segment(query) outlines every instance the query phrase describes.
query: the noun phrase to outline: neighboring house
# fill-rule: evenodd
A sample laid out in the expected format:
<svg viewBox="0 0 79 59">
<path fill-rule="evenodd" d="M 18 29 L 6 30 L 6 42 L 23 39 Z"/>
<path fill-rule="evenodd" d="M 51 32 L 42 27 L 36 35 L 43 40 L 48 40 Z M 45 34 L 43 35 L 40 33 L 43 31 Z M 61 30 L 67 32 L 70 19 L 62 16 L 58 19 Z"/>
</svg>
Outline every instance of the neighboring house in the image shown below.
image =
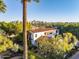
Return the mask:
<svg viewBox="0 0 79 59">
<path fill-rule="evenodd" d="M 30 39 L 32 44 L 35 45 L 35 41 L 40 37 L 42 36 L 53 37 L 58 34 L 59 34 L 59 33 L 58 29 L 50 28 L 42 28 L 44 29 L 38 28 L 40 29 L 35 29 L 31 31 L 30 35 Z"/>
</svg>

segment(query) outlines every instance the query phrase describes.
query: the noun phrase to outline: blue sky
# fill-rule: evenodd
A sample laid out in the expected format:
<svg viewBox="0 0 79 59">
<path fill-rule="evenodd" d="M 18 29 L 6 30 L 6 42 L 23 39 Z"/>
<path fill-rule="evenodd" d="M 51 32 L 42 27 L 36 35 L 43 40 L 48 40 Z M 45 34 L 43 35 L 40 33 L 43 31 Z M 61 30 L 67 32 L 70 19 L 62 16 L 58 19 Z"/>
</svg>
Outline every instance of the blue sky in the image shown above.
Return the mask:
<svg viewBox="0 0 79 59">
<path fill-rule="evenodd" d="M 79 22 L 79 0 L 40 0 L 40 2 L 38 3 L 33 2 L 29 3 L 28 4 L 27 12 L 28 20 L 32 21 L 33 20 L 45 21 L 54 22 Z M 7 8 L 7 9 L 6 13 L 0 13 L 0 21 L 14 21 L 18 20 L 22 21 L 22 3 L 21 5 L 20 0 L 4 0 L 5 4 L 6 2 Z"/>
</svg>

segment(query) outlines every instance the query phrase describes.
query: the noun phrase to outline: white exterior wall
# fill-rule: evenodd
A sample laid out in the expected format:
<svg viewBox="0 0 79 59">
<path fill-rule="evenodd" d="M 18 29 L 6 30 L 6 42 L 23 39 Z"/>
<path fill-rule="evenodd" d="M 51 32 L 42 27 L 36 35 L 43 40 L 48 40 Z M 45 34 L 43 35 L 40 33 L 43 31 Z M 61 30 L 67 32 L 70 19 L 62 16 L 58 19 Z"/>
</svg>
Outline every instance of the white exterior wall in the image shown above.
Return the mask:
<svg viewBox="0 0 79 59">
<path fill-rule="evenodd" d="M 55 30 L 51 33 L 55 35 L 56 34 L 56 30 Z"/>
<path fill-rule="evenodd" d="M 32 33 L 31 36 L 32 40 L 31 41 L 34 46 L 35 44 L 35 40 L 42 36 L 44 36 L 44 32 L 38 32 L 36 33 Z M 37 34 L 37 37 L 34 36 Z"/>
<path fill-rule="evenodd" d="M 35 44 L 35 39 L 36 41 L 39 37 L 44 36 L 45 36 L 45 33 L 46 32 L 51 32 L 49 31 L 46 31 L 44 32 L 41 32 L 31 33 L 31 38 L 32 40 L 31 41 L 34 46 Z M 52 33 L 52 37 L 53 37 L 57 34 L 56 31 L 56 30 L 52 31 L 51 30 Z M 37 37 L 34 36 L 37 34 Z"/>
<path fill-rule="evenodd" d="M 34 40 L 38 39 L 39 37 L 44 36 L 44 32 L 38 32 L 33 34 Z M 37 37 L 34 36 L 37 34 Z"/>
</svg>

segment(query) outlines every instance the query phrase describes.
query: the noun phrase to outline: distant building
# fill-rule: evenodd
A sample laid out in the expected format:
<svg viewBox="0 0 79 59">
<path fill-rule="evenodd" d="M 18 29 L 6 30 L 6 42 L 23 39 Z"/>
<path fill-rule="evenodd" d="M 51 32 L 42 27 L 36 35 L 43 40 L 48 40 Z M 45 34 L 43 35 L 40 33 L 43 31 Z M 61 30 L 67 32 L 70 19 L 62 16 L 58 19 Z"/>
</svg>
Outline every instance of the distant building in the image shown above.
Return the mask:
<svg viewBox="0 0 79 59">
<path fill-rule="evenodd" d="M 35 45 L 35 41 L 40 37 L 42 36 L 53 37 L 56 35 L 60 34 L 59 33 L 58 29 L 50 28 L 41 28 L 37 29 L 31 30 L 30 36 L 29 39 L 30 39 L 32 44 Z"/>
</svg>

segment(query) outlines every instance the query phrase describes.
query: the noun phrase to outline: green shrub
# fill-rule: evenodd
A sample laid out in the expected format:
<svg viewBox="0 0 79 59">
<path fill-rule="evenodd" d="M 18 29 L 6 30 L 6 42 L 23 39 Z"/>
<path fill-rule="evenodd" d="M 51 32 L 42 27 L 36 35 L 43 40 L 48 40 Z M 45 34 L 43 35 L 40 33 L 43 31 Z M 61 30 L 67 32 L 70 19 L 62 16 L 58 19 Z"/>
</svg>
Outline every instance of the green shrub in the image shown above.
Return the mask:
<svg viewBox="0 0 79 59">
<path fill-rule="evenodd" d="M 53 59 L 51 58 L 56 59 L 64 59 L 64 54 L 70 51 L 73 47 L 77 41 L 76 37 L 73 35 L 71 34 L 73 33 L 64 33 L 62 37 L 62 35 L 58 35 L 55 37 L 54 38 L 42 37 L 37 40 L 37 44 L 38 52 L 40 55 L 46 57 L 44 58 Z"/>
<path fill-rule="evenodd" d="M 29 51 L 29 59 L 45 59 L 39 55 L 34 53 L 35 52 Z"/>
</svg>

